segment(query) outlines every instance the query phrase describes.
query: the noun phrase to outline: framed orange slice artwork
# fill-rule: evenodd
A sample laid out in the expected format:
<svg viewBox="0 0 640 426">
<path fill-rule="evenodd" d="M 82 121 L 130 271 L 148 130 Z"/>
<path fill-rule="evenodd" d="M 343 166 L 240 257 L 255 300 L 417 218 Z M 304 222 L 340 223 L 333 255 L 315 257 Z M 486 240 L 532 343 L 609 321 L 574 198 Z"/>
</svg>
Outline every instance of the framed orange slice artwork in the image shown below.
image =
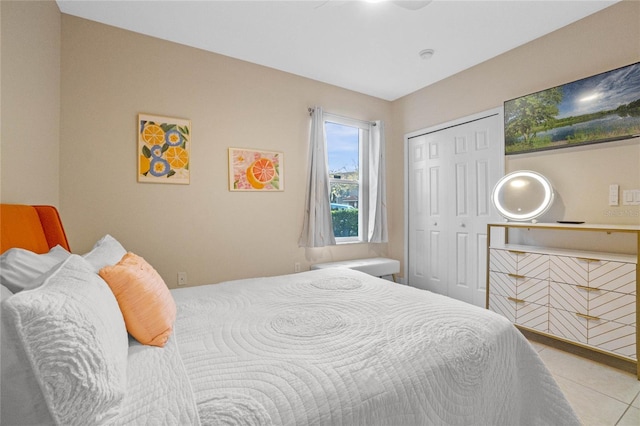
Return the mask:
<svg viewBox="0 0 640 426">
<path fill-rule="evenodd" d="M 243 148 L 229 148 L 229 191 L 284 191 L 283 170 L 283 153 L 281 152 L 256 150 Z"/>
<path fill-rule="evenodd" d="M 190 184 L 190 170 L 191 120 L 144 114 L 139 114 L 137 127 L 138 135 L 138 182 L 185 184 Z"/>
</svg>

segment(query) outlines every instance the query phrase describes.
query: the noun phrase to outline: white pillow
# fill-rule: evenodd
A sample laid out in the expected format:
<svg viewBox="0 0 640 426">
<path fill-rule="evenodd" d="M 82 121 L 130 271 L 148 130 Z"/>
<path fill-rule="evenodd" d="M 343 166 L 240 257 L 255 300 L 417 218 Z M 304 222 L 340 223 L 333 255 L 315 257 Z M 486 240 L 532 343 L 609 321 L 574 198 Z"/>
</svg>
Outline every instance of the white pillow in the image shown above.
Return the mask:
<svg viewBox="0 0 640 426">
<path fill-rule="evenodd" d="M 83 255 L 83 256 L 93 267 L 95 274 L 102 268 L 109 265 L 114 265 L 119 262 L 126 253 L 126 251 L 122 245 L 113 237 L 111 235 L 107 234 L 94 245 L 91 251 Z"/>
<path fill-rule="evenodd" d="M 41 285 L 45 278 L 44 274 L 56 266 L 69 257 L 70 253 L 58 244 L 45 254 L 38 254 L 22 248 L 13 248 L 6 251 L 0 256 L 0 283 L 6 287 L 14 294 L 26 289 L 31 289 Z"/>
<path fill-rule="evenodd" d="M 5 299 L 13 295 L 13 291 L 12 293 L 8 288 L 3 285 L 0 285 L 0 301 Z"/>
<path fill-rule="evenodd" d="M 1 370 L 1 417 L 4 424 L 101 424 L 118 414 L 125 395 L 128 348 L 128 335 L 116 299 L 106 283 L 94 272 L 91 265 L 78 255 L 70 255 L 50 277 L 38 288 L 18 293 L 2 301 Z"/>
</svg>

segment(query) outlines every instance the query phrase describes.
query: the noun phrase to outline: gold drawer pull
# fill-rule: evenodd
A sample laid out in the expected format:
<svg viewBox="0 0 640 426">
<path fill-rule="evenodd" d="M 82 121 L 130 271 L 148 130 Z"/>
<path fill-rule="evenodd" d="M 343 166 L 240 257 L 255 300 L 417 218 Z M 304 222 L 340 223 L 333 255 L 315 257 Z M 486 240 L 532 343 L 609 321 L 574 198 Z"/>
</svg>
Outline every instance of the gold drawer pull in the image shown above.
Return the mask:
<svg viewBox="0 0 640 426">
<path fill-rule="evenodd" d="M 588 262 L 599 262 L 602 260 L 600 259 L 592 258 L 580 257 L 576 257 L 577 260 Z"/>
<path fill-rule="evenodd" d="M 517 255 L 523 255 L 527 253 L 528 252 L 513 250 L 508 250 L 509 253 Z"/>
<path fill-rule="evenodd" d="M 522 279 L 527 278 L 523 275 L 521 275 L 509 273 L 508 276 L 516 279 Z"/>
<path fill-rule="evenodd" d="M 524 300 L 511 297 L 507 297 L 507 299 L 516 303 L 526 303 L 526 301 Z"/>
<path fill-rule="evenodd" d="M 590 292 L 595 291 L 600 291 L 600 289 L 598 288 L 590 287 L 579 285 L 577 285 L 577 288 Z"/>
<path fill-rule="evenodd" d="M 589 320 L 600 320 L 600 318 L 598 317 L 588 315 L 579 313 L 576 313 L 575 315 L 583 318 Z"/>
</svg>

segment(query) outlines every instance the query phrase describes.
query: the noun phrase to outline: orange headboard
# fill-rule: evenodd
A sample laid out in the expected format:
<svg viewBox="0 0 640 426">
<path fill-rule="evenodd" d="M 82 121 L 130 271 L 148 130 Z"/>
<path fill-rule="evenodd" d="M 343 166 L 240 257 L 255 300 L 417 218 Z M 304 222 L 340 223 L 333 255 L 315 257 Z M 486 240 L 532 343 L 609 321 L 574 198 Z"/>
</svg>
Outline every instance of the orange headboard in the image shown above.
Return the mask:
<svg viewBox="0 0 640 426">
<path fill-rule="evenodd" d="M 0 253 L 15 247 L 27 249 L 40 254 L 46 253 L 53 247 L 59 244 L 66 249 L 70 250 L 66 235 L 56 207 L 50 206 L 34 206 L 14 204 L 0 204 Z"/>
</svg>

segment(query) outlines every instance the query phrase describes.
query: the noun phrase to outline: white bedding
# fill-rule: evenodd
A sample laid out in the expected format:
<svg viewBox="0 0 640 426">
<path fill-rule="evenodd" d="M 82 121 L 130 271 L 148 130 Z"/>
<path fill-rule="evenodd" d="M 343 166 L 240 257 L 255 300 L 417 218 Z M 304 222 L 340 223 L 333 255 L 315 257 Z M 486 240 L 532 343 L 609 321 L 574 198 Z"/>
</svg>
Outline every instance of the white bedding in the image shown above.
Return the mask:
<svg viewBox="0 0 640 426">
<path fill-rule="evenodd" d="M 163 348 L 152 346 L 143 345 L 131 338 L 129 340 L 127 378 L 127 391 L 119 415 L 108 423 L 114 425 L 199 425 L 198 415 L 190 384 L 177 348 L 176 337 L 174 333 Z"/>
<path fill-rule="evenodd" d="M 177 342 L 194 393 L 201 424 L 319 425 L 430 424 L 519 425 L 579 425 L 578 419 L 535 351 L 508 320 L 489 311 L 425 291 L 395 284 L 356 271 L 327 269 L 285 276 L 244 280 L 172 291 L 178 308 L 178 316 L 175 326 Z"/>
</svg>

